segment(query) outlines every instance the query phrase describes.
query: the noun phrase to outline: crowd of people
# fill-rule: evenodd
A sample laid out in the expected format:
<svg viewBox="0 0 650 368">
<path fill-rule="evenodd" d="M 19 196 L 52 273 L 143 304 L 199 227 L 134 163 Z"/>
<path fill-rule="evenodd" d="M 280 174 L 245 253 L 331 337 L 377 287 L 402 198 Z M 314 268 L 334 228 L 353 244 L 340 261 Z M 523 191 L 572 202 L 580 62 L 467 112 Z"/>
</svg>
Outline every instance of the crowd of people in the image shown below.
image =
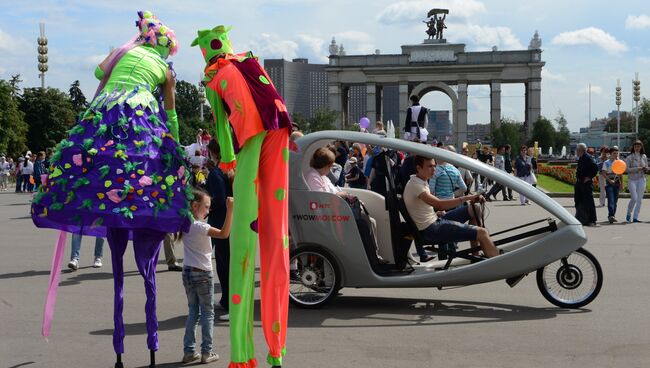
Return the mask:
<svg viewBox="0 0 650 368">
<path fill-rule="evenodd" d="M 41 151 L 35 154 L 28 150 L 24 156 L 20 156 L 15 159 L 4 155 L 0 155 L 0 191 L 8 191 L 10 185 L 15 185 L 15 193 L 35 193 L 41 185 L 44 178 L 49 172 L 49 162 L 53 154 L 51 148 L 46 151 Z"/>
</svg>

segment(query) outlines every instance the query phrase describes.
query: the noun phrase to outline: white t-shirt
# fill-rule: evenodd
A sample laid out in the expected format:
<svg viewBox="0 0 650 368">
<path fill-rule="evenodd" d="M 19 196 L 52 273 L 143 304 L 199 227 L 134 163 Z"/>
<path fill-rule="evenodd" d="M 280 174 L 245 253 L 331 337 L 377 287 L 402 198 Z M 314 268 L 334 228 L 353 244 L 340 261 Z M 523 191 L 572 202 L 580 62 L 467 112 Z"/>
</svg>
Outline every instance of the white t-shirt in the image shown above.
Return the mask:
<svg viewBox="0 0 650 368">
<path fill-rule="evenodd" d="M 184 266 L 199 268 L 206 271 L 212 271 L 212 253 L 211 238 L 207 235 L 211 226 L 204 222 L 195 220 L 192 224 L 188 233 L 184 233 L 182 237 L 184 248 L 184 258 L 183 262 Z"/>
<path fill-rule="evenodd" d="M 409 214 L 417 226 L 418 230 L 423 230 L 435 222 L 437 218 L 432 206 L 426 203 L 418 197 L 421 193 L 425 192 L 430 193 L 430 189 L 428 183 L 415 175 L 411 175 L 410 179 L 406 184 L 403 195 L 404 201 Z"/>
<path fill-rule="evenodd" d="M 34 167 L 32 162 L 28 160 L 27 159 L 23 167 L 22 168 L 22 175 L 32 175 L 34 170 Z"/>
</svg>

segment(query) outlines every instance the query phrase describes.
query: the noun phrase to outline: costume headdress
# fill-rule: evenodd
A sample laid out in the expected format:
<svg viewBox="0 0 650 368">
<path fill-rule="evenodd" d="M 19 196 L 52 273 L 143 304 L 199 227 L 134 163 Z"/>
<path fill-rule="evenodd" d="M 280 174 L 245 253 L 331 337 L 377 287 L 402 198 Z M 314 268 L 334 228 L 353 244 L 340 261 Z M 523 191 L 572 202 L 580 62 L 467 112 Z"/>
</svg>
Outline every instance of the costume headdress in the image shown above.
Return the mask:
<svg viewBox="0 0 650 368">
<path fill-rule="evenodd" d="M 138 14 L 139 18 L 136 22 L 136 25 L 140 31 L 140 36 L 141 42 L 149 44 L 155 48 L 165 59 L 167 55 L 174 55 L 178 49 L 178 43 L 174 31 L 163 24 L 160 21 L 154 14 L 149 11 L 139 11 Z"/>
<path fill-rule="evenodd" d="M 206 62 L 209 63 L 216 56 L 222 54 L 234 54 L 230 40 L 228 37 L 228 33 L 232 27 L 230 26 L 219 25 L 212 29 L 200 30 L 198 32 L 198 37 L 192 41 L 191 47 L 199 45 Z"/>
</svg>

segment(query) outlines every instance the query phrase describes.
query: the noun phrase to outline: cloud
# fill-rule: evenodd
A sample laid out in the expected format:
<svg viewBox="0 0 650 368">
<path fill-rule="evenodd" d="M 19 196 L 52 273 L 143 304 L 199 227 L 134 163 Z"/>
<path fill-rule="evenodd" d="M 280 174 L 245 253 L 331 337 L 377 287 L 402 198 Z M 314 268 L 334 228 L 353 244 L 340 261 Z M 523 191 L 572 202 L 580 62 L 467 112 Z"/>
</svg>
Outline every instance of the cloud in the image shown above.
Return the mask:
<svg viewBox="0 0 650 368">
<path fill-rule="evenodd" d="M 26 49 L 24 46 L 24 41 L 14 37 L 8 33 L 0 29 L 0 52 L 7 54 L 12 54 L 17 55 L 25 53 Z"/>
<path fill-rule="evenodd" d="M 335 34 L 336 44 L 343 45 L 345 50 L 348 55 L 359 54 L 374 54 L 376 48 L 371 36 L 364 32 L 352 30 L 340 32 Z"/>
<path fill-rule="evenodd" d="M 648 64 L 650 64 L 650 57 L 638 57 L 636 60 L 641 63 Z"/>
<path fill-rule="evenodd" d="M 624 52 L 628 50 L 627 45 L 623 42 L 616 40 L 616 38 L 601 29 L 593 27 L 589 27 L 578 30 L 569 32 L 564 32 L 559 34 L 552 39 L 551 43 L 555 45 L 571 46 L 586 45 L 596 46 L 611 54 L 615 54 L 620 52 Z"/>
<path fill-rule="evenodd" d="M 510 28 L 506 27 L 496 27 L 482 26 L 470 24 L 450 24 L 449 27 L 453 32 L 454 37 L 459 41 L 465 41 L 476 48 L 481 49 L 489 50 L 496 45 L 499 49 L 516 50 L 526 49 L 516 36 L 515 36 Z"/>
<path fill-rule="evenodd" d="M 486 12 L 485 5 L 481 2 L 474 0 L 441 0 L 432 5 L 432 2 L 428 0 L 417 0 L 413 1 L 402 1 L 392 4 L 385 8 L 378 14 L 376 18 L 380 23 L 389 24 L 395 24 L 423 20 L 426 16 L 428 12 L 434 5 L 440 8 L 453 9 L 450 13 L 450 17 L 454 17 L 469 18 L 474 15 Z"/>
<path fill-rule="evenodd" d="M 255 54 L 259 55 L 264 58 L 282 58 L 288 60 L 298 57 L 298 53 L 299 46 L 297 42 L 290 40 L 283 39 L 276 34 L 261 33 L 256 37 L 249 41 L 242 49 L 253 50 Z"/>
<path fill-rule="evenodd" d="M 592 96 L 594 94 L 601 95 L 603 92 L 603 88 L 597 85 L 591 85 L 591 92 Z M 589 86 L 586 86 L 578 91 L 579 94 L 589 94 Z"/>
<path fill-rule="evenodd" d="M 543 80 L 548 80 L 560 82 L 565 82 L 566 78 L 561 74 L 557 74 L 553 73 L 547 69 L 542 69 L 541 75 Z"/>
<path fill-rule="evenodd" d="M 641 29 L 650 28 L 650 16 L 643 14 L 638 16 L 630 15 L 628 16 L 625 22 L 625 28 L 628 29 Z"/>
</svg>

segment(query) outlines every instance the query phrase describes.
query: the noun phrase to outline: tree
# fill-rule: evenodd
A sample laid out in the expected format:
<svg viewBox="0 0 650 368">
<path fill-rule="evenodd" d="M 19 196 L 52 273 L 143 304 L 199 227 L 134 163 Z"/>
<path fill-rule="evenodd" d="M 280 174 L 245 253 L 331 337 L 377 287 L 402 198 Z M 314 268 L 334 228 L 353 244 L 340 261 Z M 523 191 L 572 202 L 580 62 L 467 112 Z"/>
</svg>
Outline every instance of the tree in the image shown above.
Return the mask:
<svg viewBox="0 0 650 368">
<path fill-rule="evenodd" d="M 635 128 L 635 118 L 633 114 L 626 112 L 622 112 L 620 120 L 620 130 L 623 134 L 623 132 L 634 132 Z M 618 120 L 616 116 L 612 118 L 608 119 L 607 124 L 604 130 L 608 132 L 614 133 L 618 132 Z"/>
<path fill-rule="evenodd" d="M 513 148 L 513 152 L 518 152 L 518 148 L 524 140 L 524 127 L 522 123 L 506 118 L 502 118 L 501 123 L 499 128 L 496 128 L 493 123 L 491 130 L 491 139 L 494 146 L 503 146 L 506 144 L 510 144 Z"/>
<path fill-rule="evenodd" d="M 77 116 L 81 112 L 86 109 L 87 105 L 87 101 L 83 93 L 80 88 L 80 84 L 79 80 L 75 80 L 71 85 L 69 91 L 69 97 L 74 111 Z"/>
<path fill-rule="evenodd" d="M 558 126 L 558 130 L 556 133 L 554 150 L 560 152 L 563 146 L 568 148 L 570 144 L 570 132 L 567 127 L 568 123 L 562 111 L 558 110 L 558 115 L 555 120 L 555 121 Z"/>
<path fill-rule="evenodd" d="M 180 143 L 185 146 L 190 145 L 196 142 L 196 137 L 199 129 L 207 130 L 214 138 L 216 134 L 212 117 L 208 116 L 203 122 L 198 115 L 190 118 L 179 118 L 179 133 Z"/>
<path fill-rule="evenodd" d="M 20 99 L 20 109 L 25 115 L 24 119 L 29 128 L 27 135 L 27 143 L 32 151 L 38 151 L 53 147 L 61 140 L 67 137 L 67 130 L 74 125 L 76 115 L 69 98 L 68 95 L 57 89 L 53 88 L 25 88 Z"/>
<path fill-rule="evenodd" d="M 531 139 L 531 143 L 537 141 L 539 147 L 547 148 L 548 147 L 555 147 L 556 130 L 551 122 L 546 118 L 541 115 L 533 125 L 533 130 Z"/>
<path fill-rule="evenodd" d="M 305 118 L 302 114 L 295 112 L 292 116 L 293 120 L 298 124 L 300 128 L 305 134 L 318 131 L 336 129 L 335 122 L 339 114 L 337 111 L 326 108 L 318 108 L 314 113 L 313 117 L 309 118 Z"/>
<path fill-rule="evenodd" d="M 188 119 L 195 118 L 200 116 L 200 109 L 199 94 L 197 86 L 185 81 L 181 80 L 176 83 L 176 111 L 180 119 L 183 118 Z M 210 116 L 209 109 L 204 108 L 204 114 L 207 110 L 207 115 Z"/>
<path fill-rule="evenodd" d="M 650 148 L 650 100 L 644 98 L 639 106 L 639 139 L 642 141 L 647 153 Z"/>
<path fill-rule="evenodd" d="M 15 74 L 17 75 L 12 75 L 10 80 L 9 83 L 11 90 L 11 97 L 15 99 L 16 98 L 20 96 L 20 83 L 24 81 L 20 78 L 20 74 Z"/>
<path fill-rule="evenodd" d="M 27 150 L 26 141 L 28 127 L 24 120 L 24 115 L 19 109 L 17 100 L 12 97 L 14 90 L 12 84 L 0 79 L 0 152 L 12 157 L 16 157 L 21 155 Z"/>
</svg>

